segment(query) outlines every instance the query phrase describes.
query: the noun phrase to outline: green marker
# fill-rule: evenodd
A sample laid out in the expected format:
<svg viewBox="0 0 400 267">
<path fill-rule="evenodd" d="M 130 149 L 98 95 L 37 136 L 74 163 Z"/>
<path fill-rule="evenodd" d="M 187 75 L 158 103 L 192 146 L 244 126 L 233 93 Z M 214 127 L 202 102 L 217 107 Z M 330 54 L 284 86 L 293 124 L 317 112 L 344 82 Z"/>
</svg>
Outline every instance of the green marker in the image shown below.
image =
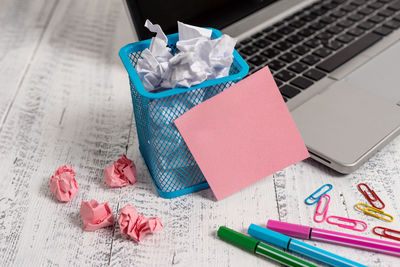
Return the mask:
<svg viewBox="0 0 400 267">
<path fill-rule="evenodd" d="M 235 231 L 224 226 L 221 226 L 217 233 L 218 237 L 225 241 L 235 245 L 243 249 L 270 259 L 282 264 L 286 266 L 292 266 L 299 267 L 308 266 L 317 267 L 313 264 L 291 255 L 287 253 L 265 244 L 251 237 Z"/>
</svg>

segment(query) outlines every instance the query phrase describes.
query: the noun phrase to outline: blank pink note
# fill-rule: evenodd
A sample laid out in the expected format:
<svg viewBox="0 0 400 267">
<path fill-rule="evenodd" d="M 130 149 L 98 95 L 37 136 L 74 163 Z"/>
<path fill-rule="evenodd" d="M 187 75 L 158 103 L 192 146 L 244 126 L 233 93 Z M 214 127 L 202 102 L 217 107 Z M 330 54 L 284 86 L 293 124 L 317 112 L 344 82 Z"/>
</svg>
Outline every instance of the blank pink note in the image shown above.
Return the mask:
<svg viewBox="0 0 400 267">
<path fill-rule="evenodd" d="M 217 199 L 222 199 L 251 184 L 303 159 L 309 157 L 308 152 L 267 66 L 257 72 L 208 100 L 196 106 L 175 120 L 175 124 L 185 141 Z"/>
</svg>

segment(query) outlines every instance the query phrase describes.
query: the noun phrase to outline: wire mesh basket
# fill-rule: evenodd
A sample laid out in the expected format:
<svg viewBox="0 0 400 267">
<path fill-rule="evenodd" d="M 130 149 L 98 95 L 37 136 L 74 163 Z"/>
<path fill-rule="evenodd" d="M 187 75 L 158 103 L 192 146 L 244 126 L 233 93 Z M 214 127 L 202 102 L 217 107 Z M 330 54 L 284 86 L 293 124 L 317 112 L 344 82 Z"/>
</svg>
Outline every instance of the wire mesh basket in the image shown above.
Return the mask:
<svg viewBox="0 0 400 267">
<path fill-rule="evenodd" d="M 177 118 L 196 105 L 216 95 L 240 80 L 248 73 L 249 67 L 235 50 L 233 54 L 233 62 L 230 69 L 229 76 L 207 81 L 189 88 L 176 88 L 155 93 L 146 91 L 135 69 L 137 63 L 141 58 L 142 51 L 150 46 L 151 39 L 146 40 L 126 45 L 120 50 L 119 54 L 129 75 L 132 100 L 139 143 L 139 149 L 145 161 L 160 196 L 166 198 L 173 198 L 210 187 L 209 186 L 179 132 L 173 122 Z M 173 54 L 179 52 L 175 45 L 179 38 L 177 33 L 168 35 L 168 44 Z M 218 38 L 222 35 L 220 31 L 212 28 L 212 39 Z"/>
</svg>

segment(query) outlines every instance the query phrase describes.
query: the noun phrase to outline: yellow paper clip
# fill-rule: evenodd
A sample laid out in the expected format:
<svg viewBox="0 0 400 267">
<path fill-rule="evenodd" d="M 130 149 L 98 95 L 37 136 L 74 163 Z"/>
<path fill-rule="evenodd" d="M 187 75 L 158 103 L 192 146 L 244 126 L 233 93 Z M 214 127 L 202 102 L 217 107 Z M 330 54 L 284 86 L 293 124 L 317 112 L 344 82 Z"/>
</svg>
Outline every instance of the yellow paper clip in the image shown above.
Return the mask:
<svg viewBox="0 0 400 267">
<path fill-rule="evenodd" d="M 363 203 L 358 203 L 357 205 L 356 203 L 356 208 L 365 213 L 363 214 L 369 215 L 382 220 L 386 221 L 391 222 L 394 220 L 393 216 L 385 213 L 381 210 L 368 205 Z M 363 206 L 366 208 L 361 208 L 361 206 Z M 383 216 L 380 216 L 381 215 Z"/>
</svg>

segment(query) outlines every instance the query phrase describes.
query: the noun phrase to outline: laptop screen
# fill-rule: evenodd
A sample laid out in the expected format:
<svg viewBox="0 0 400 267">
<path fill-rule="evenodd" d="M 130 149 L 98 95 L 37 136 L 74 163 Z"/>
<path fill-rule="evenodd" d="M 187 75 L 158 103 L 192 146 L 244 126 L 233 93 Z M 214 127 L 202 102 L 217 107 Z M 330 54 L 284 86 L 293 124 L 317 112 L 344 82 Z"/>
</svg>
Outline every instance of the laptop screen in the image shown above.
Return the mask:
<svg viewBox="0 0 400 267">
<path fill-rule="evenodd" d="M 136 30 L 139 40 L 147 39 L 152 36 L 144 26 L 145 20 L 149 19 L 152 23 L 160 25 L 166 34 L 177 33 L 177 21 L 179 21 L 197 26 L 206 27 L 210 27 L 222 29 L 235 22 L 264 7 L 278 0 L 125 0 Z"/>
</svg>

